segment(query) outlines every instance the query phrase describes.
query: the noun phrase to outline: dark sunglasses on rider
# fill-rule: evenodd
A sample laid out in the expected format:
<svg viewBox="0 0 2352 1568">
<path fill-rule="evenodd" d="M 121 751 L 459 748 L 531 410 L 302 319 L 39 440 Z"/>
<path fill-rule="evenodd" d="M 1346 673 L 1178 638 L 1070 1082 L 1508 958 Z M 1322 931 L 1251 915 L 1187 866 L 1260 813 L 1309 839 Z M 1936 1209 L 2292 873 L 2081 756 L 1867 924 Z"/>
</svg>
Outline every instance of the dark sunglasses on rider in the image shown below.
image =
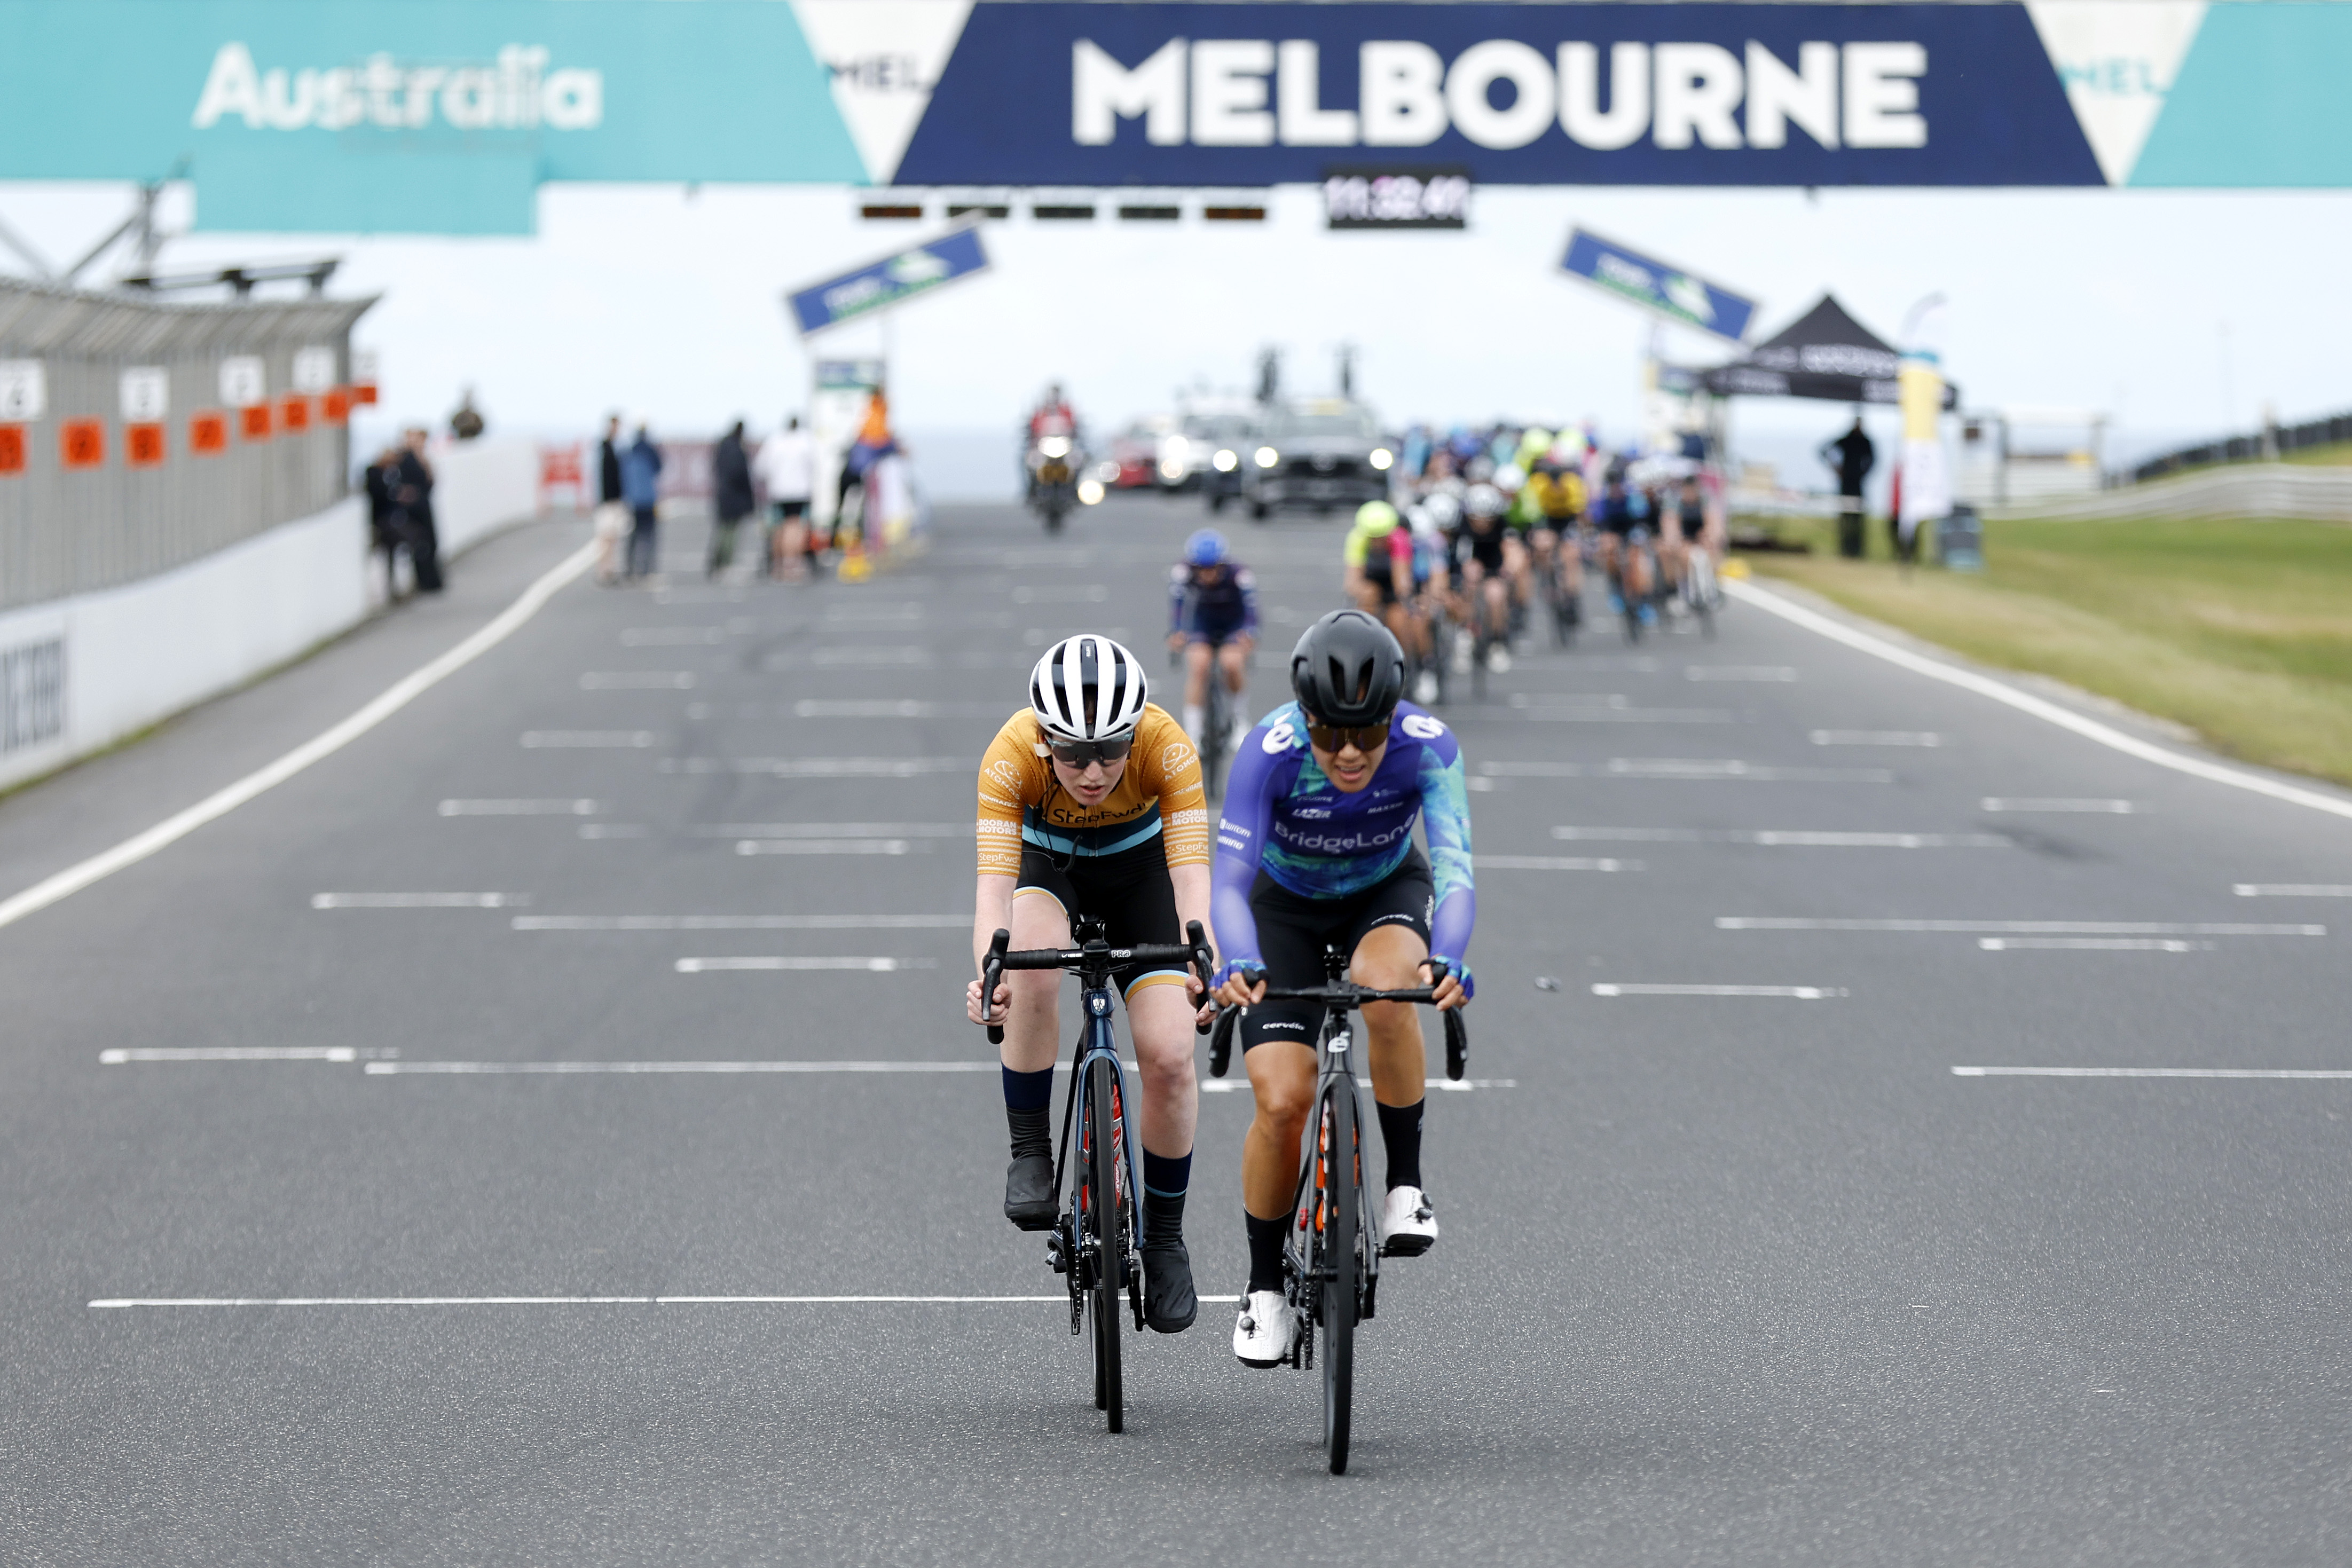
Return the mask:
<svg viewBox="0 0 2352 1568">
<path fill-rule="evenodd" d="M 1122 760 L 1130 754 L 1133 737 L 1130 734 L 1091 741 L 1049 738 L 1046 744 L 1055 759 L 1079 770 L 1097 761 L 1108 763 Z"/>
<path fill-rule="evenodd" d="M 1331 726 L 1311 718 L 1306 724 L 1311 743 L 1316 748 L 1335 755 L 1351 744 L 1367 756 L 1385 743 L 1389 734 L 1390 718 L 1385 716 L 1375 723 L 1352 727 Z"/>
</svg>

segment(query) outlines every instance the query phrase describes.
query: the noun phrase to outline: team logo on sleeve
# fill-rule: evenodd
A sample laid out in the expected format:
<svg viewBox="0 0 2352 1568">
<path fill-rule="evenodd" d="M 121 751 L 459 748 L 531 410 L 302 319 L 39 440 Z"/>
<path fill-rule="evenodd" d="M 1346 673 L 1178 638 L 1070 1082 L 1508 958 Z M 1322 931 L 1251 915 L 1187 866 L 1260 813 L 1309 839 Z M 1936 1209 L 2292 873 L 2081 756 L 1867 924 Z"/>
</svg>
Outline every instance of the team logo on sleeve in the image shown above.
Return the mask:
<svg viewBox="0 0 2352 1568">
<path fill-rule="evenodd" d="M 1401 727 L 1407 735 L 1418 739 L 1431 740 L 1445 733 L 1445 726 L 1433 716 L 1422 714 L 1408 714 L 1402 718 Z"/>
<path fill-rule="evenodd" d="M 1279 755 L 1291 747 L 1296 737 L 1294 729 L 1289 720 L 1285 719 L 1269 730 L 1262 743 L 1263 749 L 1269 754 Z"/>
<path fill-rule="evenodd" d="M 1023 771 L 1016 763 L 1001 758 L 989 764 L 986 769 L 987 776 L 1005 789 L 1018 791 L 1023 783 Z"/>
<path fill-rule="evenodd" d="M 1173 777 L 1193 759 L 1190 747 L 1181 741 L 1168 745 L 1163 752 L 1160 768 L 1163 777 Z"/>
</svg>

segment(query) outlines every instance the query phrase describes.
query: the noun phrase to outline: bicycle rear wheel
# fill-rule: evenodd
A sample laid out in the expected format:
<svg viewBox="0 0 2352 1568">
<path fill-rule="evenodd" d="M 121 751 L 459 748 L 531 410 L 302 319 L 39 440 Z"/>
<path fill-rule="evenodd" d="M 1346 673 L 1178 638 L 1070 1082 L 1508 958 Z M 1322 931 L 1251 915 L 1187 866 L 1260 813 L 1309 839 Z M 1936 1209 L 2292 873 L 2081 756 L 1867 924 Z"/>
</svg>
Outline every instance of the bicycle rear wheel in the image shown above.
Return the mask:
<svg viewBox="0 0 2352 1568">
<path fill-rule="evenodd" d="M 1097 1059 L 1090 1066 L 1085 1097 L 1087 1201 L 1083 1218 L 1083 1243 L 1095 1260 L 1090 1311 L 1096 1375 L 1096 1405 L 1106 1413 L 1109 1432 L 1123 1431 L 1123 1395 L 1120 1333 L 1120 1308 L 1125 1281 L 1126 1245 L 1121 1150 L 1117 1134 L 1117 1075 L 1111 1062 Z"/>
<path fill-rule="evenodd" d="M 1348 1461 L 1351 1425 L 1353 1347 L 1360 1292 L 1360 1164 L 1357 1097 L 1350 1090 L 1334 1088 L 1325 1101 L 1319 1152 L 1322 1221 L 1319 1235 L 1321 1289 L 1324 1429 L 1330 1473 L 1343 1474 Z"/>
</svg>

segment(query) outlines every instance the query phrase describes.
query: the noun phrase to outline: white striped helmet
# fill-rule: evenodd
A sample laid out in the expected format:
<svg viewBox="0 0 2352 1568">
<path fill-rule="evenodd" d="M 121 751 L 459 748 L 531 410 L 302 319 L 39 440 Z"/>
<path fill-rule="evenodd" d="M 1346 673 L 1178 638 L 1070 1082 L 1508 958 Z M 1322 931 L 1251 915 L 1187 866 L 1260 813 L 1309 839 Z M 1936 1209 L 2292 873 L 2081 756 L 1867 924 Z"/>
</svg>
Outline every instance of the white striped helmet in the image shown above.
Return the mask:
<svg viewBox="0 0 2352 1568">
<path fill-rule="evenodd" d="M 1033 711 L 1048 737 L 1070 740 L 1107 739 L 1130 733 L 1139 724 L 1150 692 L 1141 665 L 1132 653 L 1118 643 L 1100 635 L 1083 634 L 1063 640 L 1047 650 L 1034 669 L 1030 690 Z"/>
</svg>

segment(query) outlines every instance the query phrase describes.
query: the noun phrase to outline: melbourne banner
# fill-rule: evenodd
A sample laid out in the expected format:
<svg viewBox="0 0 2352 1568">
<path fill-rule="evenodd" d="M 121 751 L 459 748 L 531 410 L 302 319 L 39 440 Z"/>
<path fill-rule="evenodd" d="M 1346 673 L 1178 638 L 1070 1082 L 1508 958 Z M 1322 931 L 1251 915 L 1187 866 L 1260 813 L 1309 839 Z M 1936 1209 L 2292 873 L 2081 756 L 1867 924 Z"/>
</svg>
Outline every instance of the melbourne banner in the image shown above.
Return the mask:
<svg viewBox="0 0 2352 1568">
<path fill-rule="evenodd" d="M 194 182 L 203 227 L 303 231 L 529 232 L 538 185 L 557 181 L 719 181 L 973 186 L 1249 186 L 1323 181 L 1366 166 L 1445 166 L 1475 184 L 2344 187 L 2352 184 L 2352 98 L 2339 79 L 2352 51 L 2352 5 L 2312 0 L 2005 0 L 1984 4 L 1668 3 L 1528 0 L 1525 3 L 1097 3 L 1094 0 L 0 0 L 0 179 L 152 179 L 183 168 Z"/>
</svg>

